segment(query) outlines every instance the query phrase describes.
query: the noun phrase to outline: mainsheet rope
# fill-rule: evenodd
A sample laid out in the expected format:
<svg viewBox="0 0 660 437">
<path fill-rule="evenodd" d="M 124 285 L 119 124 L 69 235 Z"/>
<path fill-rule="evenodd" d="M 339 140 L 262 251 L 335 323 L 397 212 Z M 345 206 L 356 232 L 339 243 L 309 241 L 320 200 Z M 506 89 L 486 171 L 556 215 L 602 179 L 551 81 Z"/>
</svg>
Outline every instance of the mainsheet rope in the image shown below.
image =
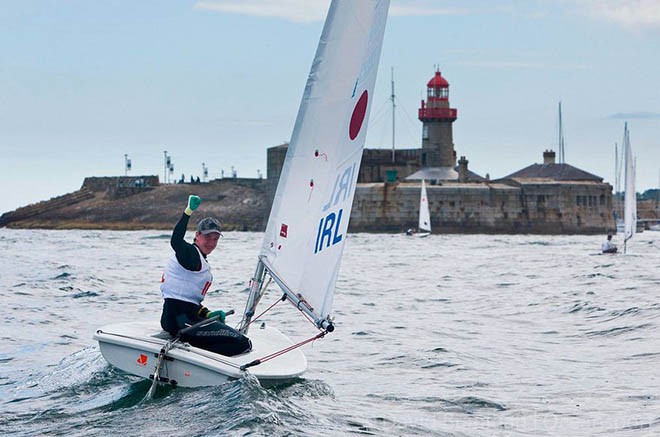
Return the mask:
<svg viewBox="0 0 660 437">
<path fill-rule="evenodd" d="M 257 316 L 252 319 L 246 326 L 249 326 L 270 310 L 276 305 L 280 302 L 285 300 L 286 299 L 286 295 L 284 295 L 276 301 L 265 310 Z"/>
<path fill-rule="evenodd" d="M 240 367 L 241 370 L 246 370 L 247 368 L 255 366 L 284 354 L 288 352 L 325 336 L 329 331 L 325 330 L 310 338 L 281 350 L 273 353 L 264 357 L 260 359 L 255 360 Z"/>
</svg>

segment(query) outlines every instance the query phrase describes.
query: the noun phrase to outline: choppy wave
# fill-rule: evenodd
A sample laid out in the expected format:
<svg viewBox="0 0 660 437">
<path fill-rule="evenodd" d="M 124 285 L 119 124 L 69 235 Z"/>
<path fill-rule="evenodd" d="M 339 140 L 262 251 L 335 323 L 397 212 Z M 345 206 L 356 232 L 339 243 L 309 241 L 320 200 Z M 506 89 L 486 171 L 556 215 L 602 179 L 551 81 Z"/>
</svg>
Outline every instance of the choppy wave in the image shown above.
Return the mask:
<svg viewBox="0 0 660 437">
<path fill-rule="evenodd" d="M 660 319 L 660 247 L 650 234 L 637 235 L 626 256 L 590 256 L 600 246 L 599 238 L 574 236 L 433 236 L 412 241 L 403 236 L 358 234 L 349 235 L 335 299 L 336 331 L 305 348 L 310 370 L 295 383 L 266 389 L 249 377 L 219 386 L 194 389 L 159 387 L 153 398 L 146 398 L 151 383 L 109 367 L 91 338 L 96 328 L 115 321 L 159 318 L 161 303 L 158 282 L 169 252 L 169 232 L 23 231 L 0 229 L 0 298 L 5 306 L 0 314 L 0 430 L 9 435 L 257 435 L 441 435 L 464 436 L 503 435 L 655 435 L 660 428 L 657 409 L 660 380 L 650 377 L 660 356 L 657 339 Z M 231 233 L 210 257 L 216 279 L 205 303 L 210 307 L 242 310 L 262 234 Z M 307 322 L 285 319 L 290 309 L 277 307 L 270 318 L 295 339 L 309 338 Z M 274 292 L 263 301 L 277 301 L 280 293 Z"/>
</svg>

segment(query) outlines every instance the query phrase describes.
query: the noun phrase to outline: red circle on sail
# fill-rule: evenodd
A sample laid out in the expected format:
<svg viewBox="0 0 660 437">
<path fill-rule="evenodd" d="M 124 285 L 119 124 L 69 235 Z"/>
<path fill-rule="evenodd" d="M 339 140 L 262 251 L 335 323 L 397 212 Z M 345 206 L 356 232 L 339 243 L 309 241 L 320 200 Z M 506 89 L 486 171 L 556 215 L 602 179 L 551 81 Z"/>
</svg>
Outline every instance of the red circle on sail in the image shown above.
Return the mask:
<svg viewBox="0 0 660 437">
<path fill-rule="evenodd" d="M 355 139 L 359 133 L 365 117 L 367 107 L 368 99 L 368 94 L 366 90 L 365 90 L 360 97 L 357 103 L 354 108 L 351 118 L 349 129 L 349 135 L 351 140 Z"/>
</svg>

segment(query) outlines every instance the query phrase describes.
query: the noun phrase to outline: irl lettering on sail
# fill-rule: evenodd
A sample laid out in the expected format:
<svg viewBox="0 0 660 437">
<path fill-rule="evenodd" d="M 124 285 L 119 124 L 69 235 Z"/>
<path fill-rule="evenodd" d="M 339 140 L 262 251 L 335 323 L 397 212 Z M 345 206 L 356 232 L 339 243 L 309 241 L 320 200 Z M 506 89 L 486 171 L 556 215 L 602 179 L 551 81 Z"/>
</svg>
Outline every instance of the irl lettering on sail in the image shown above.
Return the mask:
<svg viewBox="0 0 660 437">
<path fill-rule="evenodd" d="M 337 174 L 332 191 L 327 202 L 323 207 L 322 210 L 325 215 L 320 219 L 317 231 L 317 235 L 315 241 L 314 253 L 318 253 L 324 249 L 341 242 L 343 238 L 343 234 L 341 228 L 342 219 L 344 210 L 343 205 L 352 201 L 352 192 L 353 184 L 357 163 L 353 163 Z"/>
</svg>

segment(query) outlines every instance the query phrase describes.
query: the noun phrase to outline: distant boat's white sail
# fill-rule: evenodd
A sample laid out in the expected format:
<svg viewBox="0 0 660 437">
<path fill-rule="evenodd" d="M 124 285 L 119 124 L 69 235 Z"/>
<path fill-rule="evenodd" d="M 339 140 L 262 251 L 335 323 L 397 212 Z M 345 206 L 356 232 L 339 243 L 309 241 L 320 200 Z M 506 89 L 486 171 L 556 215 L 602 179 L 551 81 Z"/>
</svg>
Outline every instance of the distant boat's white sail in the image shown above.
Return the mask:
<svg viewBox="0 0 660 437">
<path fill-rule="evenodd" d="M 624 194 L 625 198 L 624 211 L 624 243 L 628 241 L 635 234 L 637 217 L 636 204 L 635 179 L 635 168 L 630 143 L 629 133 L 626 122 L 624 129 L 624 146 L 625 184 L 625 190 Z"/>
<path fill-rule="evenodd" d="M 366 135 L 368 115 L 373 101 L 373 93 L 389 4 L 389 0 L 334 0 L 331 4 L 308 79 L 280 178 L 262 245 L 260 259 L 275 280 L 286 293 L 304 304 L 318 323 L 329 316 L 348 225 Z"/>
<path fill-rule="evenodd" d="M 422 180 L 420 199 L 420 208 L 419 223 L 418 227 L 420 231 L 431 232 L 431 227 L 430 214 L 427 194 L 424 180 Z"/>
</svg>

